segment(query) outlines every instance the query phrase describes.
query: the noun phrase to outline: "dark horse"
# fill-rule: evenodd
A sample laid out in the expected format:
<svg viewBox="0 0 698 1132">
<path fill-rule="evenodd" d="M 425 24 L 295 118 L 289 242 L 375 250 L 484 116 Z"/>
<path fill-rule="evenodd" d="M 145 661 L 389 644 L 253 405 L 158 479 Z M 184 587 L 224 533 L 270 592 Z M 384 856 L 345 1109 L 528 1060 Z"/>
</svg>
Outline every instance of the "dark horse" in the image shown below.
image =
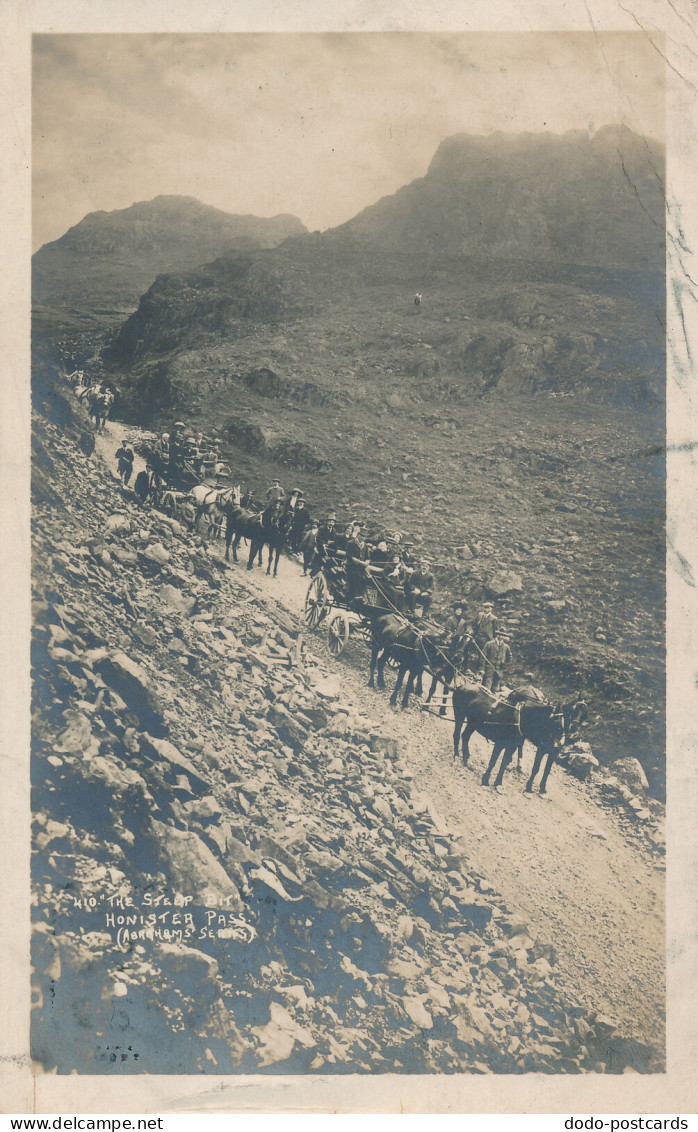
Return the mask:
<svg viewBox="0 0 698 1132">
<path fill-rule="evenodd" d="M 89 396 L 89 411 L 90 415 L 94 420 L 96 432 L 100 433 L 103 431 L 114 401 L 114 395 L 109 391 L 100 391 Z"/>
<path fill-rule="evenodd" d="M 477 685 L 471 684 L 454 690 L 453 703 L 455 721 L 454 736 L 454 758 L 458 757 L 460 738 L 462 746 L 463 762 L 467 766 L 469 758 L 469 738 L 476 732 L 493 742 L 493 749 L 487 769 L 482 777 L 482 785 L 489 785 L 491 774 L 501 753 L 502 760 L 495 782 L 495 788 L 501 788 L 504 774 L 516 750 L 527 739 L 536 749 L 533 771 L 526 786 L 526 792 L 532 793 L 534 779 L 545 756 L 548 760 L 540 786 L 540 793 L 545 795 L 549 773 L 565 740 L 573 737 L 585 716 L 586 706 L 581 700 L 565 706 L 526 702 L 513 704 L 501 700 Z"/>
<path fill-rule="evenodd" d="M 561 706 L 565 730 L 565 742 L 570 742 L 576 739 L 583 724 L 588 718 L 588 707 L 584 700 L 578 699 L 570 704 Z M 547 792 L 547 780 L 553 765 L 557 760 L 560 750 L 560 744 L 547 752 L 547 762 L 540 783 L 539 793 L 544 796 Z M 535 778 L 546 752 L 542 747 L 538 746 L 536 750 L 533 767 L 525 789 L 528 794 L 533 793 L 533 787 Z"/>
<path fill-rule="evenodd" d="M 258 530 L 261 524 L 261 519 L 260 515 L 241 506 L 241 505 L 228 502 L 223 508 L 226 519 L 225 546 L 225 560 L 229 562 L 231 549 L 234 561 L 238 563 L 237 549 L 242 538 L 247 538 L 250 544 L 250 557 L 248 563 L 249 568 L 252 569 L 253 557 L 252 551 L 255 546 L 255 554 L 259 553 L 261 562 L 261 548 L 257 544 Z"/>
<path fill-rule="evenodd" d="M 226 516 L 226 543 L 225 560 L 229 561 L 230 551 L 232 547 L 233 560 L 237 563 L 237 548 L 242 538 L 248 538 L 250 550 L 246 569 L 251 570 L 258 556 L 261 565 L 263 547 L 269 547 L 267 574 L 271 573 L 271 564 L 274 559 L 274 574 L 276 578 L 280 554 L 285 542 L 285 536 L 279 525 L 279 518 L 282 507 L 279 501 L 274 501 L 261 513 L 257 514 L 231 503 L 224 508 Z"/>
<path fill-rule="evenodd" d="M 288 527 L 284 520 L 284 503 L 277 499 L 267 506 L 260 516 L 260 524 L 256 539 L 251 545 L 248 569 L 253 561 L 255 552 L 259 553 L 261 562 L 261 553 L 264 546 L 268 547 L 268 561 L 266 573 L 270 575 L 272 559 L 274 563 L 273 576 L 277 577 L 278 564 L 281 552 L 287 543 L 288 535 Z"/>
<path fill-rule="evenodd" d="M 445 717 L 448 694 L 453 680 L 456 675 L 463 676 L 467 671 L 468 644 L 470 637 L 464 638 L 451 638 L 444 647 L 445 657 L 441 670 L 439 674 L 432 674 L 432 680 L 425 703 L 430 704 L 435 693 L 437 687 L 440 681 L 443 689 L 439 714 Z"/>
<path fill-rule="evenodd" d="M 369 687 L 385 688 L 384 667 L 390 657 L 398 663 L 398 674 L 395 688 L 390 698 L 391 705 L 395 706 L 405 675 L 409 674 L 402 700 L 402 709 L 408 705 L 409 695 L 420 681 L 425 667 L 432 672 L 440 672 L 447 661 L 440 638 L 420 631 L 399 615 L 381 613 L 371 621 L 371 653 Z"/>
</svg>

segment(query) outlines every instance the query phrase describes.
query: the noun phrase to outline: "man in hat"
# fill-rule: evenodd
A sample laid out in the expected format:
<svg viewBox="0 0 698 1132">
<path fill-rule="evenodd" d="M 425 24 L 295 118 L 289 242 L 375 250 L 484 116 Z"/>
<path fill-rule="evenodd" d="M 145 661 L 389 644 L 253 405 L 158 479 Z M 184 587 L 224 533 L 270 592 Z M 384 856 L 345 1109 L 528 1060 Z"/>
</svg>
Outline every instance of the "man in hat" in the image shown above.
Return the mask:
<svg viewBox="0 0 698 1132">
<path fill-rule="evenodd" d="M 453 603 L 452 612 L 447 619 L 445 625 L 446 632 L 449 636 L 447 651 L 450 660 L 459 672 L 467 672 L 468 652 L 468 647 L 472 639 L 466 616 L 466 602 L 462 600 Z"/>
<path fill-rule="evenodd" d="M 325 520 L 320 524 L 318 533 L 317 546 L 318 552 L 324 556 L 330 553 L 334 550 L 338 534 L 337 527 L 337 516 L 335 511 L 331 511 Z"/>
<path fill-rule="evenodd" d="M 184 422 L 178 421 L 171 427 L 169 441 L 168 472 L 169 486 L 175 488 L 179 487 L 183 478 L 185 455 L 185 432 L 186 426 Z"/>
<path fill-rule="evenodd" d="M 134 481 L 134 491 L 139 500 L 141 505 L 145 505 L 152 488 L 152 483 L 153 471 L 150 463 L 146 463 L 145 468 L 140 470 Z"/>
<path fill-rule="evenodd" d="M 404 584 L 407 606 L 410 613 L 415 614 L 417 605 L 422 607 L 422 617 L 427 617 L 432 602 L 435 583 L 433 575 L 430 570 L 430 564 L 425 558 L 421 558 L 416 568 L 408 572 Z"/>
<path fill-rule="evenodd" d="M 484 659 L 484 674 L 481 682 L 484 688 L 496 692 L 500 685 L 504 667 L 512 661 L 512 655 L 509 645 L 509 635 L 499 630 L 491 639 L 486 642 L 483 649 Z"/>
<path fill-rule="evenodd" d="M 305 576 L 310 568 L 316 553 L 316 546 L 319 527 L 319 523 L 315 520 L 310 523 L 301 539 L 300 546 L 303 556 L 303 576 Z"/>
<path fill-rule="evenodd" d="M 135 454 L 131 445 L 124 439 L 115 454 L 115 458 L 117 462 L 117 468 L 119 476 L 125 485 L 128 485 L 133 469 Z"/>
<path fill-rule="evenodd" d="M 446 630 L 449 634 L 463 636 L 467 630 L 467 623 L 465 619 L 465 613 L 466 603 L 463 601 L 457 601 L 453 603 L 452 612 L 447 619 L 445 626 Z"/>
<path fill-rule="evenodd" d="M 395 531 L 386 533 L 387 548 L 391 561 L 395 554 L 398 554 L 403 560 L 403 552 L 402 537 L 400 532 Z"/>
<path fill-rule="evenodd" d="M 482 676 L 485 668 L 484 650 L 487 643 L 495 638 L 500 623 L 494 612 L 494 604 L 490 601 L 486 601 L 477 615 L 473 623 L 472 633 L 474 645 L 473 650 L 474 654 L 473 663 L 476 675 Z"/>
<path fill-rule="evenodd" d="M 338 533 L 336 512 L 332 511 L 319 526 L 316 537 L 315 554 L 311 566 L 310 572 L 313 578 L 335 553 L 335 545 Z"/>
<path fill-rule="evenodd" d="M 286 498 L 286 494 L 278 479 L 274 479 L 271 486 L 266 490 L 265 497 L 269 505 L 275 502 Z"/>
<path fill-rule="evenodd" d="M 289 539 L 289 545 L 292 552 L 297 552 L 300 548 L 303 537 L 311 521 L 311 518 L 303 492 L 299 490 L 297 501 L 295 507 L 291 513 L 291 521 Z"/>
<path fill-rule="evenodd" d="M 294 511 L 300 499 L 303 495 L 303 492 L 299 489 L 295 488 L 291 490 L 291 491 L 286 504 L 286 511 Z"/>
<path fill-rule="evenodd" d="M 525 683 L 514 691 L 509 698 L 513 702 L 519 702 L 523 699 L 543 703 L 547 702 L 544 694 L 533 682 L 536 678 L 534 672 L 526 672 L 524 676 Z"/>
<path fill-rule="evenodd" d="M 386 565 L 380 582 L 380 586 L 386 600 L 389 609 L 402 613 L 405 608 L 405 584 L 406 574 L 401 555 L 396 550 L 391 557 L 391 561 Z"/>
<path fill-rule="evenodd" d="M 386 539 L 382 538 L 370 549 L 370 560 L 371 566 L 376 568 L 372 572 L 377 573 L 381 573 L 390 560 L 390 556 Z"/>
<path fill-rule="evenodd" d="M 367 549 L 362 533 L 362 524 L 356 520 L 349 525 L 349 535 L 346 546 L 347 603 L 348 604 L 362 596 L 366 585 L 367 575 Z"/>
</svg>

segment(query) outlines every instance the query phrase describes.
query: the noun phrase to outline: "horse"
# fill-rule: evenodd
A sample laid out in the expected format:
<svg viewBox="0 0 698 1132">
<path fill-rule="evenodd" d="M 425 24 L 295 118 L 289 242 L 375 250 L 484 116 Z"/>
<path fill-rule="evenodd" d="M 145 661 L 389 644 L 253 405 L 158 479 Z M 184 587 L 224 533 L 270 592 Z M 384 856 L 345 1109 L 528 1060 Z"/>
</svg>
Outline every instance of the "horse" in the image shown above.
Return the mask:
<svg viewBox="0 0 698 1132">
<path fill-rule="evenodd" d="M 198 484 L 189 491 L 187 498 L 195 506 L 194 529 L 199 533 L 202 518 L 207 518 L 212 526 L 216 526 L 216 520 L 224 513 L 227 505 L 239 506 L 241 498 L 241 489 L 239 485 L 223 489 L 219 487 L 211 487 L 205 484 Z"/>
<path fill-rule="evenodd" d="M 468 638 L 453 637 L 444 649 L 445 655 L 444 663 L 440 675 L 432 674 L 432 679 L 425 703 L 430 704 L 435 693 L 437 686 L 441 681 L 443 687 L 442 700 L 439 710 L 439 715 L 446 716 L 447 694 L 457 673 L 461 675 L 467 672 Z"/>
<path fill-rule="evenodd" d="M 426 667 L 433 673 L 442 671 L 446 658 L 440 638 L 421 631 L 397 614 L 380 613 L 373 620 L 371 626 L 371 650 L 369 687 L 385 688 L 384 667 L 390 657 L 398 663 L 398 675 L 395 688 L 390 698 L 391 705 L 395 706 L 405 675 L 409 673 L 401 704 L 403 709 L 407 707 L 410 693 L 420 684 L 423 671 Z"/>
<path fill-rule="evenodd" d="M 231 548 L 234 562 L 238 563 L 237 549 L 242 539 L 246 538 L 250 545 L 250 553 L 248 561 L 248 569 L 252 569 L 256 555 L 262 565 L 262 551 L 265 544 L 261 529 L 261 515 L 242 506 L 229 501 L 221 507 L 226 518 L 225 541 L 225 561 L 229 561 Z"/>
<path fill-rule="evenodd" d="M 581 700 L 565 706 L 527 702 L 512 704 L 500 699 L 478 685 L 470 684 L 453 691 L 454 729 L 454 758 L 458 758 L 460 738 L 462 745 L 463 764 L 467 767 L 469 758 L 469 740 L 474 731 L 493 742 L 493 749 L 487 769 L 482 777 L 482 785 L 489 785 L 491 774 L 501 753 L 502 760 L 495 784 L 496 789 L 501 790 L 503 776 L 518 746 L 527 740 L 535 746 L 536 752 L 533 771 L 526 788 L 527 792 L 532 792 L 534 779 L 543 758 L 547 755 L 548 761 L 540 789 L 541 795 L 546 793 L 547 777 L 566 738 L 571 738 L 581 722 L 580 707 L 586 707 Z M 467 718 L 467 723 L 461 739 L 461 731 Z"/>
<path fill-rule="evenodd" d="M 588 718 L 588 708 L 586 702 L 580 698 L 562 707 L 565 732 L 565 742 L 573 742 L 578 736 L 580 728 Z M 560 744 L 547 751 L 547 762 L 540 783 L 539 794 L 545 796 L 547 792 L 547 782 L 550 772 L 560 753 Z M 529 795 L 533 793 L 534 781 L 546 753 L 542 746 L 537 746 L 532 771 L 524 791 Z"/>
<path fill-rule="evenodd" d="M 523 686 L 508 693 L 505 700 L 512 705 L 517 705 L 526 703 L 534 705 L 547 702 L 539 691 L 531 684 Z M 517 757 L 516 772 L 520 774 L 522 770 L 524 740 L 521 738 L 517 746 L 516 751 Z"/>
<path fill-rule="evenodd" d="M 89 413 L 94 419 L 96 433 L 102 433 L 107 420 L 114 401 L 114 395 L 108 391 L 99 391 L 101 392 L 89 394 Z"/>
<path fill-rule="evenodd" d="M 268 547 L 269 553 L 266 573 L 270 576 L 272 561 L 274 561 L 273 577 L 277 577 L 278 564 L 281 552 L 286 543 L 288 535 L 287 530 L 283 522 L 284 514 L 284 501 L 276 500 L 271 502 L 259 516 L 259 526 L 253 532 L 250 548 L 250 554 L 247 568 L 252 569 L 256 553 L 259 557 L 261 565 L 261 556 L 264 545 Z"/>
</svg>

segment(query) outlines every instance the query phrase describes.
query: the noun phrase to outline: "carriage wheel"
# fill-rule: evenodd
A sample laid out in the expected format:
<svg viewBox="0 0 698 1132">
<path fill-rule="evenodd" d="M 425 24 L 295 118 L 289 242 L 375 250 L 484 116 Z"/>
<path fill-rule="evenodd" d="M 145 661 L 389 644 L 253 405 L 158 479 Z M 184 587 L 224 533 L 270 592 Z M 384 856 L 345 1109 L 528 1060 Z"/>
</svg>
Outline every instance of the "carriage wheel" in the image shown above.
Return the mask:
<svg viewBox="0 0 698 1132">
<path fill-rule="evenodd" d="M 162 497 L 160 505 L 163 512 L 167 515 L 173 518 L 176 516 L 177 508 L 175 497 L 172 492 L 166 491 Z"/>
<path fill-rule="evenodd" d="M 386 662 L 387 666 L 392 669 L 396 670 L 400 667 L 400 663 L 393 655 L 389 655 Z"/>
<path fill-rule="evenodd" d="M 312 629 L 316 627 L 328 611 L 329 605 L 325 582 L 321 574 L 312 580 L 306 595 L 304 620 L 307 626 Z"/>
<path fill-rule="evenodd" d="M 350 624 L 346 612 L 341 611 L 334 614 L 328 625 L 328 642 L 330 650 L 333 656 L 339 656 L 344 650 L 349 639 L 350 633 Z"/>
</svg>

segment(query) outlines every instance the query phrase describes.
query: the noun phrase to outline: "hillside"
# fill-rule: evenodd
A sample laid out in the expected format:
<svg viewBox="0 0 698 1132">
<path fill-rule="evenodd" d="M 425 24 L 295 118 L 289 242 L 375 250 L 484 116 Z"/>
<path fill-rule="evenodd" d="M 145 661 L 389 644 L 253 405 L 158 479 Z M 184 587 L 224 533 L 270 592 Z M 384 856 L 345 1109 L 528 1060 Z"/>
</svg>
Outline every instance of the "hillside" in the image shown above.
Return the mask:
<svg viewBox="0 0 698 1132">
<path fill-rule="evenodd" d="M 278 584 L 222 564 L 220 554 L 119 487 L 101 461 L 118 443 L 107 436 L 90 459 L 77 446 L 84 424 L 71 393 L 56 375 L 47 375 L 34 417 L 34 607 L 32 809 L 34 814 L 33 1057 L 47 1071 L 129 1075 L 135 1073 L 553 1073 L 661 1071 L 663 1059 L 661 806 L 646 802 L 644 825 L 598 805 L 592 789 L 556 771 L 551 802 L 524 798 L 518 781 L 507 781 L 507 797 L 476 787 L 474 778 L 453 767 L 442 725 L 414 709 L 392 717 L 381 695 L 365 692 L 365 670 L 334 666 L 317 640 L 303 639 L 291 596 L 299 568 L 285 559 Z"/>
<path fill-rule="evenodd" d="M 59 239 L 40 248 L 32 258 L 32 294 L 37 328 L 45 333 L 63 333 L 73 327 L 88 328 L 94 333 L 101 327 L 122 321 L 136 308 L 139 299 L 159 274 L 195 267 L 226 251 L 274 247 L 285 239 L 306 231 L 300 221 L 291 216 L 277 216 L 269 219 L 228 214 L 189 197 L 161 196 L 123 209 L 90 213 Z"/>
<path fill-rule="evenodd" d="M 424 177 L 334 231 L 293 239 L 271 251 L 221 257 L 196 271 L 159 278 L 98 361 L 122 389 L 121 416 L 148 427 L 166 428 L 176 415 L 222 435 L 235 476 L 256 485 L 277 474 L 304 487 L 318 513 L 335 506 L 348 518 L 357 511 L 373 527 L 396 527 L 435 559 L 442 605 L 465 594 L 474 611 L 498 571 L 512 569 L 516 580 L 510 591 L 495 595 L 512 631 L 518 670 L 534 669 L 552 693 L 582 691 L 593 705 L 594 744 L 604 762 L 626 753 L 641 758 L 657 796 L 664 795 L 664 302 L 661 149 L 625 130 L 608 128 L 594 136 L 447 138 Z"/>
</svg>

